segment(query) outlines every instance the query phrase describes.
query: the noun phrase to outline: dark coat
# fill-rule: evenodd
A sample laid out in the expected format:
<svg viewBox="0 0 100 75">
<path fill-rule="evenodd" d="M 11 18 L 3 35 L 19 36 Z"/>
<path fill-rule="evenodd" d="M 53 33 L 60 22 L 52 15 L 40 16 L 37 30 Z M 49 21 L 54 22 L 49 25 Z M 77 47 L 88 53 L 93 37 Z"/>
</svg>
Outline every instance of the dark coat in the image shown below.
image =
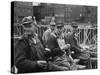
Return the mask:
<svg viewBox="0 0 100 75">
<path fill-rule="evenodd" d="M 37 60 L 45 60 L 45 56 L 43 51 L 44 51 L 42 46 L 40 42 L 38 44 L 31 46 L 30 47 L 28 39 L 23 39 L 19 40 L 20 41 L 16 44 L 15 51 L 15 64 L 18 68 L 18 72 L 24 72 L 22 73 L 29 72 L 36 72 L 41 70 L 39 69 L 37 64 Z"/>
<path fill-rule="evenodd" d="M 58 40 L 56 40 L 60 37 L 58 37 L 54 34 L 50 33 L 49 34 L 48 36 L 44 35 L 43 37 L 45 36 L 44 40 L 43 38 L 44 44 L 47 45 L 45 46 L 51 50 L 51 55 L 54 63 L 60 66 L 63 66 L 68 68 L 69 70 L 69 66 L 70 62 L 69 64 L 69 58 L 63 50 L 61 50 L 58 44 Z M 44 32 L 44 34 L 45 34 L 45 33 Z M 47 39 L 46 40 L 46 38 L 47 38 Z"/>
<path fill-rule="evenodd" d="M 64 37 L 66 44 L 70 44 L 71 46 L 71 50 L 75 52 L 76 53 L 82 52 L 80 50 L 81 48 L 78 44 L 77 40 L 72 33 L 69 33 L 64 36 Z"/>
<path fill-rule="evenodd" d="M 57 42 L 57 40 L 55 36 L 54 37 L 55 34 L 54 33 L 49 30 L 51 29 L 48 29 L 48 30 L 44 32 L 42 38 L 44 45 L 48 48 L 53 49 L 58 47 Z M 53 36 L 53 34 L 54 34 L 54 35 Z"/>
<path fill-rule="evenodd" d="M 38 40 L 38 43 L 36 44 L 32 44 L 28 41 L 30 40 L 26 38 L 20 40 L 18 40 L 20 41 L 16 44 L 14 53 L 15 57 L 14 55 L 15 61 L 14 59 L 15 63 L 14 65 L 18 68 L 18 73 L 25 73 L 40 72 L 54 71 L 58 71 L 65 70 L 60 66 L 58 66 L 52 63 L 52 61 L 49 61 L 48 60 L 45 55 L 46 55 L 44 51 L 44 47 L 43 46 L 39 40 L 40 39 L 36 39 Z M 38 60 L 43 60 L 48 61 L 47 65 L 47 68 L 41 68 L 37 63 Z"/>
<path fill-rule="evenodd" d="M 88 59 L 89 58 L 89 54 L 85 52 L 82 52 L 81 49 L 82 49 L 79 45 L 77 40 L 73 34 L 71 33 L 65 34 L 65 37 L 64 37 L 66 44 L 70 44 L 71 46 L 71 51 L 72 51 L 76 52 L 72 55 L 75 59 L 76 58 Z"/>
<path fill-rule="evenodd" d="M 63 53 L 60 49 L 57 41 L 57 37 L 55 37 L 56 35 L 55 34 L 53 35 L 52 36 L 51 32 L 44 32 L 43 37 L 42 37 L 44 45 L 48 48 L 51 49 L 51 56 L 53 57 L 58 55 L 62 55 Z M 54 37 L 54 35 L 55 35 L 55 36 Z"/>
</svg>

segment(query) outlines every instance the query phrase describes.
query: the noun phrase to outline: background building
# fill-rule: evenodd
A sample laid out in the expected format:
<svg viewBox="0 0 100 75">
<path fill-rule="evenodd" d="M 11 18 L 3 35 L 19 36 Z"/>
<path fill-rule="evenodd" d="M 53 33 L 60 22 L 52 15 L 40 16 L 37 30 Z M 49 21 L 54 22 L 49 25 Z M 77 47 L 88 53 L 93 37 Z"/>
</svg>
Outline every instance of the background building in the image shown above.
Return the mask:
<svg viewBox="0 0 100 75">
<path fill-rule="evenodd" d="M 56 21 L 56 22 L 61 21 L 65 23 L 65 24 L 68 23 L 72 23 L 70 22 L 75 21 L 79 23 L 90 23 L 97 24 L 97 7 L 95 6 L 88 6 L 76 5 L 72 5 L 56 4 L 44 3 L 40 3 L 36 4 L 31 2 L 14 2 L 14 21 L 16 22 L 18 22 L 16 21 L 21 22 L 22 18 L 26 16 L 35 16 L 37 21 L 37 22 L 41 22 L 41 21 L 45 23 L 43 24 L 47 24 L 49 23 L 51 18 L 54 17 L 55 17 Z"/>
</svg>

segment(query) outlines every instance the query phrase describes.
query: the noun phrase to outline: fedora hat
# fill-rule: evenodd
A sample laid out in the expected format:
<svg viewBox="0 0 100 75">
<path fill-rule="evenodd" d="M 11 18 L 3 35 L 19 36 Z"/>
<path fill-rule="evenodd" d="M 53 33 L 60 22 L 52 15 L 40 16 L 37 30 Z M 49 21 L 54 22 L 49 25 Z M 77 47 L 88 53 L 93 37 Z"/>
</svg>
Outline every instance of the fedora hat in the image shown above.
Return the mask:
<svg viewBox="0 0 100 75">
<path fill-rule="evenodd" d="M 26 17 L 24 17 L 22 21 L 23 25 L 24 24 L 32 23 L 32 17 L 30 16 Z"/>
</svg>

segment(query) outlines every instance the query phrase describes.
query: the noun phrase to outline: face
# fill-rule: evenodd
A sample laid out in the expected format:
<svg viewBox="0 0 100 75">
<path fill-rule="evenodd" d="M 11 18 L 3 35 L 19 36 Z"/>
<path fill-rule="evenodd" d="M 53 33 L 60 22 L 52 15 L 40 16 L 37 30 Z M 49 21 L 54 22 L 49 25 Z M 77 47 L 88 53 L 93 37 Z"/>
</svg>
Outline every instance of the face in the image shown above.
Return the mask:
<svg viewBox="0 0 100 75">
<path fill-rule="evenodd" d="M 57 31 L 59 35 L 60 34 L 63 32 L 63 27 L 57 27 Z"/>
<path fill-rule="evenodd" d="M 29 37 L 30 38 L 35 36 L 37 28 L 33 25 L 27 30 L 25 31 L 28 33 Z"/>
<path fill-rule="evenodd" d="M 50 27 L 52 31 L 55 30 L 55 25 L 51 25 Z"/>
<path fill-rule="evenodd" d="M 73 28 L 73 33 L 77 33 L 77 28 Z"/>
</svg>

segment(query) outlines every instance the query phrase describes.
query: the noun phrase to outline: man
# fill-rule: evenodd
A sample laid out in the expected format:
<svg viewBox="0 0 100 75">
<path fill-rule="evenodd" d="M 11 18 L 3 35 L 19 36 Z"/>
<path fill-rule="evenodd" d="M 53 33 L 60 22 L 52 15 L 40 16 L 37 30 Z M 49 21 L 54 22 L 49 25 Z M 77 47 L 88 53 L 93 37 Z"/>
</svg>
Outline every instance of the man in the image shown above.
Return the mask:
<svg viewBox="0 0 100 75">
<path fill-rule="evenodd" d="M 54 33 L 55 31 L 55 22 L 51 22 L 50 25 L 49 29 L 46 30 L 43 34 L 42 39 L 44 43 L 44 45 L 49 48 L 53 48 L 51 46 L 52 42 L 51 44 L 52 41 L 52 39 L 50 43 L 49 39 L 54 38 L 56 37 Z M 48 41 L 49 41 L 49 42 L 48 43 Z M 49 46 L 50 47 L 48 47 L 48 46 Z"/>
<path fill-rule="evenodd" d="M 47 40 L 45 45 L 47 45 L 45 46 L 51 50 L 51 56 L 53 60 L 54 63 L 58 65 L 67 67 L 68 69 L 72 69 L 71 64 L 70 66 L 69 59 L 70 59 L 68 55 L 67 57 L 65 50 L 64 52 L 64 49 L 67 49 L 71 46 L 69 44 L 65 44 L 61 45 L 62 43 L 61 39 L 60 38 L 64 36 L 62 34 L 61 36 L 63 29 L 63 24 L 59 22 L 58 24 L 57 22 L 57 27 L 56 25 L 57 29 L 55 33 L 54 31 L 49 33 L 49 36 Z M 44 40 L 44 42 L 45 42 L 45 41 Z"/>
<path fill-rule="evenodd" d="M 74 21 L 71 26 L 72 26 L 73 29 L 71 33 L 65 34 L 65 37 L 64 38 L 66 43 L 70 44 L 71 46 L 71 51 L 75 52 L 74 53 L 73 55 L 72 53 L 72 57 L 75 59 L 78 58 L 76 59 L 86 60 L 87 62 L 87 66 L 91 67 L 90 66 L 90 55 L 81 47 L 80 46 L 78 43 L 76 36 L 75 36 L 77 31 L 77 27 L 78 27 L 76 23 Z"/>
<path fill-rule="evenodd" d="M 43 39 L 43 42 L 46 47 L 47 48 L 51 50 L 52 52 L 51 53 L 52 58 L 53 57 L 59 54 L 62 54 L 63 53 L 60 49 L 58 45 L 56 33 L 56 30 L 55 23 L 53 22 L 50 23 L 50 28 L 44 32 L 42 39 Z"/>
<path fill-rule="evenodd" d="M 63 23 L 58 23 L 57 28 L 57 33 L 58 31 L 57 36 L 57 41 L 61 50 L 64 52 L 63 56 L 60 56 L 59 59 L 61 60 L 62 57 L 64 59 L 61 61 L 63 66 L 64 64 L 66 66 L 67 64 L 67 68 L 68 66 L 70 70 L 75 70 L 79 69 L 79 65 L 76 65 L 76 62 L 80 61 L 78 60 L 79 61 L 74 61 L 71 55 L 70 46 L 71 45 L 67 43 L 66 45 L 64 37 L 65 36 L 64 31 L 64 27 Z M 81 64 L 80 66 L 82 66 Z M 58 61 L 59 61 L 59 60 L 58 59 Z M 63 61 L 63 62 L 62 63 L 62 61 Z"/>
<path fill-rule="evenodd" d="M 18 69 L 18 73 L 27 73 L 36 72 L 40 72 L 55 71 L 61 71 L 66 70 L 66 67 L 64 67 L 56 65 L 49 61 L 48 60 L 45 55 L 45 49 L 41 43 L 42 42 L 38 39 L 38 35 L 37 37 L 35 30 L 36 30 L 36 28 L 34 25 L 31 29 L 30 27 L 27 33 L 26 31 L 26 33 L 18 42 L 15 47 L 15 53 L 14 51 L 15 57 L 14 55 L 15 60 L 15 64 L 14 64 Z M 22 23 L 25 25 L 28 24 L 26 25 L 30 25 L 33 23 L 30 21 Z"/>
</svg>

